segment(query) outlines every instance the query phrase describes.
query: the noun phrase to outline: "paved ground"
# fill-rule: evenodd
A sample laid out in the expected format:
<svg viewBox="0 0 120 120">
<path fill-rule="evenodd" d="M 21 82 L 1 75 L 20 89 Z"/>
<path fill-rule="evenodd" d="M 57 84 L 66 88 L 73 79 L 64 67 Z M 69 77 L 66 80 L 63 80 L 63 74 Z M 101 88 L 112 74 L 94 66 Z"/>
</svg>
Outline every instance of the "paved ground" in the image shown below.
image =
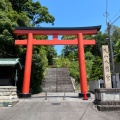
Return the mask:
<svg viewBox="0 0 120 120">
<path fill-rule="evenodd" d="M 97 110 L 93 104 L 94 96 L 93 96 L 88 100 L 86 101 L 81 99 L 77 97 L 77 93 L 71 93 L 73 94 L 67 93 L 66 96 L 67 96 L 64 101 L 63 98 L 64 93 L 56 93 L 47 94 L 50 96 L 46 99 L 48 100 L 45 100 L 45 94 L 43 93 L 41 94 L 33 95 L 31 99 L 20 99 L 20 100 L 17 104 L 12 107 L 10 107 L 0 108 L 0 120 L 120 120 L 120 111 L 105 112 L 101 112 Z"/>
</svg>

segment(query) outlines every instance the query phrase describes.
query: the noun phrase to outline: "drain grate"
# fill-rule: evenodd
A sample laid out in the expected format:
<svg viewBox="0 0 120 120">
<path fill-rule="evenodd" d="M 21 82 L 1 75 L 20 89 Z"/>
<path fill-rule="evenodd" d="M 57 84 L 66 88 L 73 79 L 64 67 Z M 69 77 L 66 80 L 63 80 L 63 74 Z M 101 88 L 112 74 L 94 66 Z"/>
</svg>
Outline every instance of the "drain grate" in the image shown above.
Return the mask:
<svg viewBox="0 0 120 120">
<path fill-rule="evenodd" d="M 53 105 L 61 105 L 61 103 L 50 103 Z"/>
</svg>

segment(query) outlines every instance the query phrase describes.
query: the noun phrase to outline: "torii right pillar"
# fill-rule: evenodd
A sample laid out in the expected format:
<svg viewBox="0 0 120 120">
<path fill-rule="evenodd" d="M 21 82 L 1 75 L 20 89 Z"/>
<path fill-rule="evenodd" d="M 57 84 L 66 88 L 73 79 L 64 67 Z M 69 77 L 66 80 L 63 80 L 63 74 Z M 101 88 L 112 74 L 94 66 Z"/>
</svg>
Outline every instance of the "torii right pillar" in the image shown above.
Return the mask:
<svg viewBox="0 0 120 120">
<path fill-rule="evenodd" d="M 90 93 L 88 93 L 87 81 L 86 74 L 86 69 L 85 60 L 84 49 L 84 45 L 94 45 L 95 44 L 95 40 L 84 40 L 83 37 L 82 33 L 78 33 L 78 51 L 79 65 L 80 79 L 80 83 L 81 93 L 79 93 L 79 97 L 84 97 L 85 93 L 87 97 L 90 97 Z"/>
</svg>

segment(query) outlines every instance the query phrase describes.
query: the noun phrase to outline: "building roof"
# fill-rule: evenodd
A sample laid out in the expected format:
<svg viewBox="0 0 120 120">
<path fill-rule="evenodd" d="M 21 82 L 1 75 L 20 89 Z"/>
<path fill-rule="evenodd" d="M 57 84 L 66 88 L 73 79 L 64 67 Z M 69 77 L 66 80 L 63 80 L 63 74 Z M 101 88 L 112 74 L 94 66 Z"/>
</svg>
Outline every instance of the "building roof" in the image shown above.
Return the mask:
<svg viewBox="0 0 120 120">
<path fill-rule="evenodd" d="M 19 61 L 19 58 L 0 58 L 0 66 L 14 66 L 18 68 L 18 69 L 22 69 L 22 66 Z"/>
</svg>

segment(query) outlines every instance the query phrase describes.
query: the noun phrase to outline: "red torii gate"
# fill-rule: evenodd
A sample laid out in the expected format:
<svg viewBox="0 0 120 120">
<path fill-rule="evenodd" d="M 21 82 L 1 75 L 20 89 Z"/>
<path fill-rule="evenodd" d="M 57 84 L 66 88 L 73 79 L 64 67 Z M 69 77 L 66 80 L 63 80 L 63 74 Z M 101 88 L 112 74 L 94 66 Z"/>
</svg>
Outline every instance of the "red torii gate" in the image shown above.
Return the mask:
<svg viewBox="0 0 120 120">
<path fill-rule="evenodd" d="M 15 45 L 27 45 L 26 56 L 25 67 L 24 72 L 24 76 L 22 92 L 20 95 L 20 97 L 29 97 L 32 95 L 29 93 L 30 83 L 31 69 L 32 57 L 33 45 L 78 45 L 78 53 L 79 63 L 80 77 L 80 81 L 81 93 L 78 95 L 83 97 L 83 95 L 87 93 L 88 97 L 89 96 L 87 87 L 86 72 L 85 62 L 84 51 L 84 45 L 93 45 L 95 44 L 95 40 L 87 40 L 83 39 L 83 35 L 91 35 L 95 34 L 100 30 L 101 26 L 94 26 L 90 27 L 42 27 L 38 28 L 32 27 L 21 27 L 15 28 L 14 34 L 19 35 L 27 35 L 28 37 L 27 39 L 21 40 L 15 40 Z M 34 35 L 53 35 L 53 39 L 51 40 L 38 40 L 34 39 Z M 58 35 L 77 35 L 77 38 L 73 40 L 58 40 Z"/>
</svg>

